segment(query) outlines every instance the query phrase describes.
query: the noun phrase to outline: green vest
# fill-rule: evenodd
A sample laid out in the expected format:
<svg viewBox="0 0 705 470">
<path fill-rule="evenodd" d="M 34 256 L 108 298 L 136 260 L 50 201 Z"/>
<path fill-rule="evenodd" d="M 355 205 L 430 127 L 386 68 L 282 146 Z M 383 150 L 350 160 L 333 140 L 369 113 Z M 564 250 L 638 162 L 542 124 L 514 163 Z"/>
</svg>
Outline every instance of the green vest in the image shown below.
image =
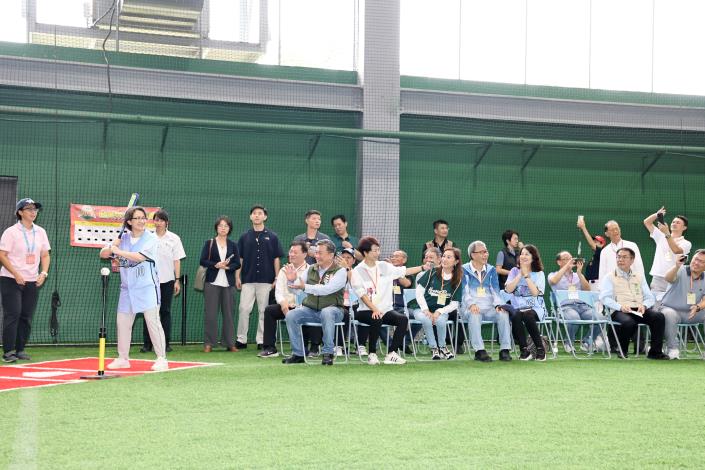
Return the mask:
<svg viewBox="0 0 705 470">
<path fill-rule="evenodd" d="M 342 307 L 344 304 L 344 287 L 338 291 L 324 296 L 319 296 L 308 294 L 301 304 L 315 310 L 319 311 L 326 307 L 333 305 Z M 306 284 L 327 284 L 337 271 L 341 269 L 337 264 L 333 263 L 329 269 L 324 273 L 322 282 L 318 272 L 318 264 L 312 265 L 309 269 Z"/>
</svg>

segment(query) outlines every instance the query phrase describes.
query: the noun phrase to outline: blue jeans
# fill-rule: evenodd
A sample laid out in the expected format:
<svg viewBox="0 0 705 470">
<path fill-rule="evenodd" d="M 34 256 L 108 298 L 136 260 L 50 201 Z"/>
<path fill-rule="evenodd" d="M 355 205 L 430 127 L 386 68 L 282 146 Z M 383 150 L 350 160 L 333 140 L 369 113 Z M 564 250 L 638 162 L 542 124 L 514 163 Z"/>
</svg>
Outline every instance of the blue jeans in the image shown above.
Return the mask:
<svg viewBox="0 0 705 470">
<path fill-rule="evenodd" d="M 568 321 L 575 320 L 595 320 L 605 318 L 601 315 L 598 315 L 591 306 L 583 302 L 571 302 L 561 306 L 563 314 L 563 318 Z M 591 334 L 586 335 L 583 341 L 591 345 L 594 340 L 600 333 L 600 328 L 595 325 L 590 325 Z M 569 334 L 568 343 L 572 345 L 580 325 L 576 324 L 566 324 Z"/>
<path fill-rule="evenodd" d="M 504 309 L 501 313 L 497 313 L 494 307 L 490 307 L 485 310 L 480 310 L 479 314 L 474 314 L 469 311 L 465 311 L 465 319 L 469 325 L 472 346 L 475 351 L 484 350 L 485 348 L 481 333 L 481 321 L 491 321 L 496 323 L 499 337 L 500 349 L 505 350 L 511 349 L 511 327 L 508 313 Z"/>
<path fill-rule="evenodd" d="M 343 314 L 342 308 L 337 306 L 329 306 L 317 311 L 305 306 L 302 306 L 289 311 L 285 318 L 293 354 L 297 356 L 303 356 L 305 354 L 302 335 L 299 327 L 305 323 L 321 323 L 323 332 L 323 354 L 334 354 L 335 330 L 335 322 L 342 322 Z"/>
<path fill-rule="evenodd" d="M 409 313 L 414 319 L 420 321 L 426 335 L 429 346 L 434 349 L 445 346 L 446 342 L 447 329 L 448 313 L 442 314 L 436 319 L 436 330 L 438 337 L 438 343 L 436 342 L 436 338 L 434 334 L 432 320 L 419 309 L 415 309 Z M 439 342 L 442 346 L 437 345 Z"/>
</svg>

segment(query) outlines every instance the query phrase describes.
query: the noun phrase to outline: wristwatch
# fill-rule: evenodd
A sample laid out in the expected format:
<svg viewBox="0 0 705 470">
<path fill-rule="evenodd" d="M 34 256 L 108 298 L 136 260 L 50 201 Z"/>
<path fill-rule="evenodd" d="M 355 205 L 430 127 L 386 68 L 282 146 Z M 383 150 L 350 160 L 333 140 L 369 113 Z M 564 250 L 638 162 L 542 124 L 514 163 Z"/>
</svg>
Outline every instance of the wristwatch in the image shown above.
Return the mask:
<svg viewBox="0 0 705 470">
<path fill-rule="evenodd" d="M 48 277 L 48 273 L 44 271 L 39 274 L 41 275 L 45 275 L 43 276 Z"/>
</svg>

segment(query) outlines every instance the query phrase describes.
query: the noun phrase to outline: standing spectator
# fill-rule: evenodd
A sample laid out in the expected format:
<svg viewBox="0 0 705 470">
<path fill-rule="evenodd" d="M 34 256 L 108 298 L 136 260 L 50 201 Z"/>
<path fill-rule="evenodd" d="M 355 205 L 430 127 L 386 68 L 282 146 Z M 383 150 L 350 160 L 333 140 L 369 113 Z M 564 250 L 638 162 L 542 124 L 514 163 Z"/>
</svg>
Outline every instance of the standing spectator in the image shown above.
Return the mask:
<svg viewBox="0 0 705 470">
<path fill-rule="evenodd" d="M 337 214 L 330 220 L 335 233 L 332 239 L 336 247 L 336 253 L 339 254 L 346 248 L 355 250 L 359 242 L 358 238 L 348 233 L 348 223 L 345 216 L 341 214 Z"/>
<path fill-rule="evenodd" d="M 434 238 L 424 243 L 422 250 L 422 258 L 425 256 L 426 252 L 429 248 L 435 247 L 439 249 L 442 254 L 446 248 L 450 248 L 454 246 L 453 242 L 447 238 L 449 231 L 449 226 L 448 222 L 442 219 L 437 219 L 433 224 Z"/>
<path fill-rule="evenodd" d="M 498 275 L 499 287 L 501 290 L 505 288 L 505 284 L 508 276 L 511 269 L 517 266 L 517 250 L 521 249 L 522 245 L 519 238 L 519 233 L 508 228 L 502 235 L 503 248 L 498 253 L 495 264 Z"/>
<path fill-rule="evenodd" d="M 215 223 L 216 237 L 206 241 L 202 249 L 200 259 L 200 265 L 207 268 L 204 285 L 204 301 L 205 305 L 204 326 L 204 352 L 211 352 L 218 341 L 218 313 L 219 307 L 222 315 L 222 342 L 228 351 L 238 352 L 235 342 L 234 333 L 233 310 L 235 282 L 235 273 L 240 267 L 240 257 L 236 243 L 228 239 L 233 227 L 231 219 L 226 216 L 219 216 Z"/>
<path fill-rule="evenodd" d="M 240 268 L 236 273 L 236 288 L 241 289 L 236 347 L 240 349 L 246 348 L 250 316 L 256 299 L 258 310 L 258 325 L 256 335 L 256 341 L 258 349 L 262 349 L 264 321 L 264 311 L 269 302 L 270 292 L 274 285 L 276 275 L 280 269 L 280 259 L 283 255 L 283 251 L 276 233 L 266 228 L 265 225 L 268 215 L 267 209 L 261 205 L 254 205 L 250 211 L 250 219 L 252 223 L 252 228 L 242 234 L 237 243 L 238 252 L 240 256 Z"/>
<path fill-rule="evenodd" d="M 594 253 L 586 268 L 585 275 L 592 291 L 599 291 L 599 284 L 600 260 L 601 254 L 606 242 L 605 237 L 598 235 L 591 235 L 586 227 L 583 216 L 578 216 L 577 226 L 583 234 L 586 241 Z"/>
<path fill-rule="evenodd" d="M 38 290 L 47 279 L 50 262 L 50 244 L 45 230 L 34 223 L 42 205 L 28 197 L 16 202 L 16 214 L 17 223 L 4 231 L 0 240 L 0 292 L 4 314 L 3 327 L 3 362 L 11 363 L 19 360 L 29 360 L 30 356 L 24 351 L 30 335 L 32 319 L 38 301 Z M 37 272 L 41 263 L 41 272 Z"/>
<path fill-rule="evenodd" d="M 321 213 L 317 210 L 310 210 L 305 213 L 306 232 L 298 235 L 293 240 L 300 240 L 306 242 L 308 247 L 308 252 L 306 261 L 309 265 L 316 263 L 315 253 L 318 242 L 322 240 L 330 240 L 329 236 L 319 231 L 321 224 Z"/>
<path fill-rule="evenodd" d="M 663 218 L 666 212 L 665 208 L 661 207 L 657 212 L 645 218 L 643 222 L 645 227 L 656 244 L 656 249 L 651 270 L 652 281 L 650 287 L 653 294 L 659 298 L 668 290 L 669 285 L 664 276 L 675 264 L 680 255 L 688 255 L 692 247 L 691 242 L 685 239 L 683 233 L 688 229 L 688 219 L 682 215 L 678 215 L 673 218 L 670 225 L 670 230 Z"/>
<path fill-rule="evenodd" d="M 169 224 L 169 215 L 166 210 L 160 209 L 153 215 L 157 238 L 157 256 L 156 263 L 160 284 L 161 301 L 159 314 L 162 327 L 164 331 L 166 347 L 166 352 L 171 352 L 170 342 L 171 336 L 171 312 L 172 298 L 179 295 L 181 288 L 180 282 L 181 262 L 186 256 L 180 237 L 174 233 L 168 230 Z M 146 320 L 143 324 L 143 340 L 144 344 L 140 352 L 151 352 L 153 348 Z"/>
<path fill-rule="evenodd" d="M 166 357 L 164 332 L 159 319 L 160 298 L 159 281 L 156 264 L 157 254 L 157 236 L 146 230 L 147 215 L 145 209 L 139 206 L 129 208 L 125 213 L 122 227 L 126 229 L 121 238 L 116 236 L 114 242 L 100 250 L 100 257 L 105 259 L 115 256 L 120 266 L 120 293 L 117 311 L 117 325 L 118 357 L 107 366 L 110 369 L 123 369 L 130 368 L 129 355 L 133 324 L 137 313 L 143 313 L 153 347 L 157 357 L 151 369 L 157 371 L 168 370 L 168 364 Z"/>
<path fill-rule="evenodd" d="M 511 295 L 511 307 L 504 305 L 504 309 L 510 311 L 513 335 L 521 350 L 520 360 L 527 361 L 534 358 L 528 348 L 528 344 L 524 327 L 526 327 L 536 347 L 536 361 L 546 361 L 546 353 L 540 333 L 538 322 L 543 320 L 547 314 L 543 297 L 545 290 L 545 276 L 543 270 L 543 265 L 537 248 L 532 245 L 526 245 L 520 250 L 519 265 L 510 271 L 504 290 Z"/>
<path fill-rule="evenodd" d="M 635 253 L 634 263 L 631 266 L 632 271 L 644 275 L 644 269 L 642 260 L 638 246 L 633 242 L 622 239 L 620 226 L 616 221 L 610 220 L 605 225 L 605 233 L 611 242 L 603 249 L 600 259 L 599 279 L 601 284 L 604 278 L 614 272 L 617 267 L 617 252 L 623 248 L 628 248 Z"/>
</svg>

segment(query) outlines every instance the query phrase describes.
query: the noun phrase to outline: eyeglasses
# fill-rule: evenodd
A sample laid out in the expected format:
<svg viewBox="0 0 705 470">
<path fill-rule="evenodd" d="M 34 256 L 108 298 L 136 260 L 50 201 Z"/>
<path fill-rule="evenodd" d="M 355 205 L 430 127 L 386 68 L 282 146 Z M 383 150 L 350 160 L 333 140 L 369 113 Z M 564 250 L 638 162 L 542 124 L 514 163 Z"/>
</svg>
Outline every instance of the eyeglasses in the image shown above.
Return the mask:
<svg viewBox="0 0 705 470">
<path fill-rule="evenodd" d="M 488 250 L 484 250 L 482 251 L 474 251 L 471 253 L 476 254 L 485 254 L 489 253 Z"/>
<path fill-rule="evenodd" d="M 632 259 L 632 257 L 628 255 L 618 255 L 617 254 L 616 259 Z"/>
<path fill-rule="evenodd" d="M 136 220 L 145 221 L 148 219 L 145 217 L 134 217 L 130 220 Z"/>
<path fill-rule="evenodd" d="M 26 207 L 20 210 L 23 210 L 21 211 L 38 212 L 39 209 L 35 207 Z"/>
</svg>

